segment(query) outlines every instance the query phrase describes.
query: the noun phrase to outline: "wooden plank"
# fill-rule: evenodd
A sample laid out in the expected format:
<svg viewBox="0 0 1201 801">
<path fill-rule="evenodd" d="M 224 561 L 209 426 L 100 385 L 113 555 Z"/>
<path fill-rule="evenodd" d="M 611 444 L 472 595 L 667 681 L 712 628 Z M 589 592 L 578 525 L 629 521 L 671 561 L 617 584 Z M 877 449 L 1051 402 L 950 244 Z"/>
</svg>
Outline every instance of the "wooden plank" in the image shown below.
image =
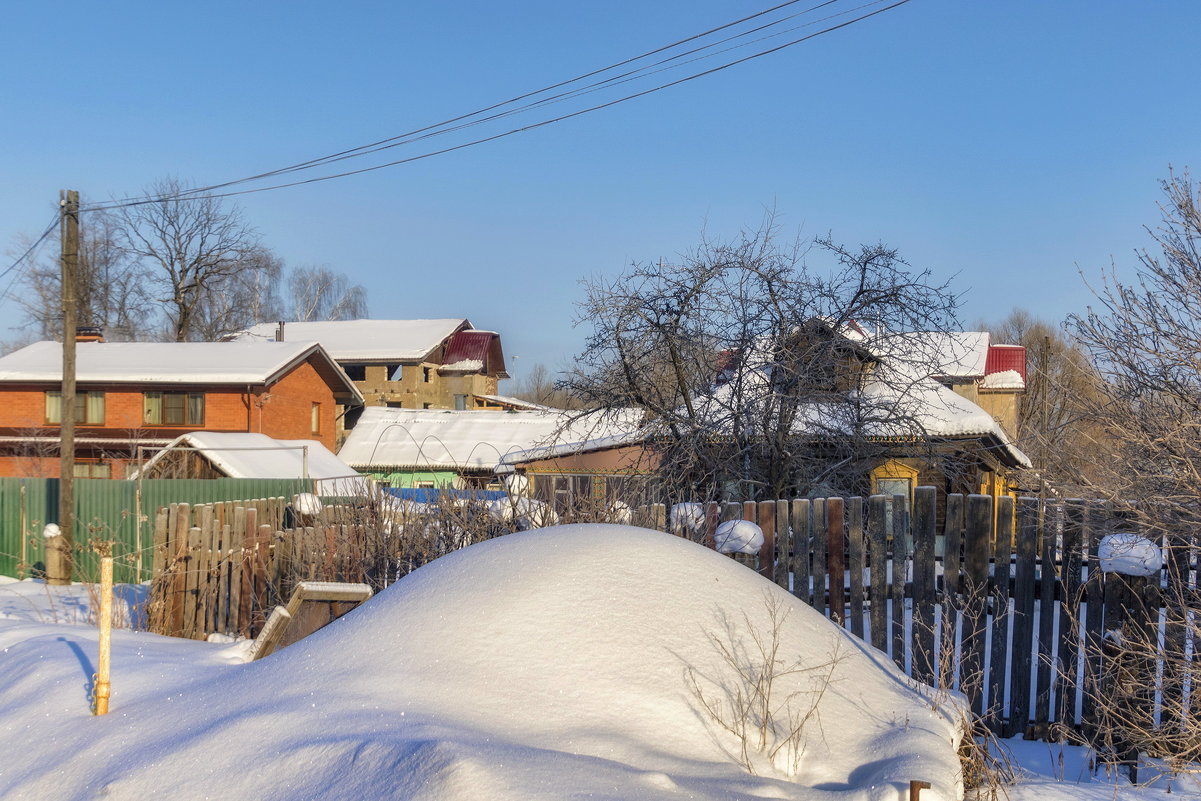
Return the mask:
<svg viewBox="0 0 1201 801">
<path fill-rule="evenodd" d="M 791 582 L 793 571 L 793 538 L 790 521 L 790 503 L 784 499 L 778 499 L 775 504 L 776 569 L 775 576 L 775 583 L 786 590 L 791 591 Z"/>
<path fill-rule="evenodd" d="M 650 514 L 651 521 L 650 526 L 656 530 L 667 532 L 666 509 L 666 505 L 661 503 L 656 503 L 651 505 Z"/>
<path fill-rule="evenodd" d="M 232 628 L 229 623 L 231 582 L 230 581 L 230 548 L 231 528 L 228 523 L 221 523 L 218 532 L 218 549 L 216 569 L 217 573 L 217 588 L 216 607 L 214 619 L 214 631 L 224 633 L 229 632 Z"/>
<path fill-rule="evenodd" d="M 776 573 L 776 556 L 775 501 L 761 501 L 758 505 L 757 515 L 758 523 L 762 531 L 764 539 L 759 556 L 759 573 L 770 581 L 775 581 Z"/>
<path fill-rule="evenodd" d="M 992 625 L 989 670 L 988 708 L 986 718 L 990 730 L 1002 736 L 1006 727 L 1004 712 L 1005 697 L 1008 687 L 1006 676 L 1010 654 L 1009 643 L 1009 630 L 1011 615 L 1009 610 L 1011 565 L 1013 540 L 1012 535 L 1015 517 L 1014 499 L 1008 495 L 996 498 L 996 524 L 993 542 L 993 566 L 990 584 Z"/>
<path fill-rule="evenodd" d="M 255 611 L 251 626 L 256 629 L 260 628 L 266 621 L 267 610 L 273 607 L 270 602 L 269 564 L 271 553 L 272 525 L 262 524 L 257 527 L 256 544 L 256 580 Z"/>
<path fill-rule="evenodd" d="M 867 523 L 868 555 L 870 574 L 870 632 L 872 645 L 887 654 L 888 645 L 888 617 L 887 613 L 888 593 L 888 533 L 886 529 L 886 497 L 882 495 L 872 495 L 868 501 L 868 519 Z"/>
<path fill-rule="evenodd" d="M 847 557 L 847 569 L 849 576 L 849 608 L 850 628 L 855 637 L 864 638 L 864 573 L 866 568 L 865 559 L 864 498 L 860 497 L 852 497 L 848 500 Z"/>
<path fill-rule="evenodd" d="M 944 527 L 943 550 L 943 591 L 952 597 L 960 592 L 961 553 L 964 543 L 963 537 L 964 523 L 964 496 L 956 493 L 947 495 Z"/>
<path fill-rule="evenodd" d="M 189 560 L 187 531 L 189 527 L 190 509 L 189 504 L 176 504 L 173 510 L 174 518 L 171 537 L 172 541 L 171 570 L 173 574 L 172 583 L 169 619 L 167 633 L 171 636 L 182 636 L 187 583 L 187 571 Z"/>
<path fill-rule="evenodd" d="M 212 624 L 212 601 L 216 597 L 212 581 L 213 551 L 217 548 L 217 533 L 214 528 L 210 506 L 210 514 L 201 516 L 200 539 L 196 555 L 197 559 L 198 623 L 200 633 L 205 636 L 213 631 Z"/>
<path fill-rule="evenodd" d="M 718 503 L 712 501 L 705 504 L 705 528 L 703 540 L 704 545 L 711 549 L 716 549 L 715 534 L 716 528 L 720 521 L 721 510 Z"/>
<path fill-rule="evenodd" d="M 826 500 L 827 544 L 827 559 L 829 582 L 829 617 L 835 622 L 845 627 L 846 606 L 845 597 L 846 578 L 845 571 L 846 549 L 845 516 L 845 504 L 842 498 L 831 497 Z"/>
<path fill-rule="evenodd" d="M 235 521 L 241 521 L 241 526 L 235 533 L 235 537 L 241 541 L 240 561 L 241 569 L 239 597 L 239 606 L 237 610 L 237 632 L 243 636 L 249 637 L 251 633 L 251 617 L 254 601 L 255 590 L 254 583 L 255 568 L 254 549 L 257 536 L 257 511 L 252 507 L 242 507 L 235 511 Z"/>
<path fill-rule="evenodd" d="M 1079 500 L 1065 504 L 1064 516 L 1063 550 L 1060 568 L 1060 578 L 1063 594 L 1059 607 L 1059 646 L 1057 658 L 1057 673 L 1059 677 L 1056 688 L 1057 700 L 1056 722 L 1074 729 L 1078 722 L 1076 718 L 1076 701 L 1078 693 L 1078 675 L 1077 666 L 1081 643 L 1078 634 L 1082 595 L 1082 566 L 1084 555 L 1082 548 L 1082 536 L 1085 510 Z"/>
<path fill-rule="evenodd" d="M 892 518 L 893 526 L 891 543 L 892 561 L 891 592 L 892 596 L 891 613 L 891 640 L 893 660 L 902 670 L 906 670 L 904 611 L 905 592 L 908 574 L 909 556 L 907 546 L 910 536 L 910 522 L 908 508 L 908 498 L 904 495 L 895 495 L 892 499 Z"/>
<path fill-rule="evenodd" d="M 1039 503 L 1037 498 L 1020 498 L 1017 505 L 1018 526 L 1014 588 L 1013 630 L 1010 715 L 1007 736 L 1026 733 L 1030 723 L 1030 717 L 1032 650 L 1034 646 L 1034 620 L 1035 572 L 1038 541 Z"/>
<path fill-rule="evenodd" d="M 792 542 L 793 594 L 807 604 L 812 606 L 812 595 L 810 571 L 812 528 L 812 515 L 811 504 L 808 499 L 794 499 L 791 504 Z"/>
<path fill-rule="evenodd" d="M 200 552 L 203 546 L 202 530 L 194 525 L 187 531 L 187 543 L 188 555 L 185 568 L 186 579 L 181 636 L 196 639 L 203 639 L 202 622 L 200 618 L 200 594 L 201 590 L 199 565 L 200 559 Z"/>
<path fill-rule="evenodd" d="M 913 675 L 918 680 L 927 684 L 934 684 L 937 654 L 934 609 L 936 603 L 935 584 L 935 553 L 937 492 L 934 487 L 925 486 L 915 488 L 913 535 L 914 548 L 913 567 L 912 618 Z"/>
<path fill-rule="evenodd" d="M 231 526 L 227 526 L 228 530 L 224 542 L 224 548 L 228 565 L 229 599 L 229 606 L 226 618 L 226 632 L 230 634 L 237 634 L 240 630 L 240 617 L 242 605 L 242 597 L 244 550 L 243 536 L 241 531 Z M 235 515 L 230 519 L 236 519 Z"/>
<path fill-rule="evenodd" d="M 813 594 L 812 606 L 823 615 L 827 614 L 828 608 L 827 600 L 828 560 L 827 552 L 828 546 L 827 499 L 818 498 L 813 500 L 811 506 L 814 526 L 811 540 L 812 548 L 812 564 Z"/>
<path fill-rule="evenodd" d="M 275 650 L 292 620 L 292 616 L 284 606 L 280 605 L 275 607 L 251 647 L 249 660 L 254 661 L 269 655 Z"/>
<path fill-rule="evenodd" d="M 991 495 L 970 495 L 966 500 L 962 581 L 956 582 L 964 598 L 960 689 L 967 695 L 975 716 L 983 716 L 984 678 L 988 599 L 988 575 L 992 536 L 993 506 Z M 947 542 L 952 540 L 948 533 Z"/>
<path fill-rule="evenodd" d="M 169 535 L 168 523 L 169 517 L 169 510 L 164 507 L 156 511 L 154 524 L 152 560 L 152 578 L 157 579 L 161 576 L 165 568 L 167 560 Z"/>
<path fill-rule="evenodd" d="M 1040 503 L 1041 511 L 1040 519 L 1038 589 L 1038 629 L 1035 677 L 1035 716 L 1033 724 L 1032 737 L 1042 740 L 1048 737 L 1051 715 L 1052 667 L 1056 654 L 1055 640 L 1053 631 L 1058 609 L 1056 597 L 1057 581 L 1057 528 L 1055 516 L 1058 505 Z"/>
</svg>

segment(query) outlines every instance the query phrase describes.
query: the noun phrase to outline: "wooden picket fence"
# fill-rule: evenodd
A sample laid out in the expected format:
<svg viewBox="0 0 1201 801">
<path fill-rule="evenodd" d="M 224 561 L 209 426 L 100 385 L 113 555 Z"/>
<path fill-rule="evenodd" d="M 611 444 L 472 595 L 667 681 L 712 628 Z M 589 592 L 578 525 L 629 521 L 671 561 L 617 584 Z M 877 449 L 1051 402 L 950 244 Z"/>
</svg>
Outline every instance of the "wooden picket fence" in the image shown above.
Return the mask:
<svg viewBox="0 0 1201 801">
<path fill-rule="evenodd" d="M 149 607 L 150 626 L 154 631 L 172 636 L 200 638 L 216 632 L 252 636 L 260 630 L 270 610 L 287 599 L 298 580 L 362 581 L 365 559 L 352 548 L 366 539 L 346 526 L 283 528 L 289 498 L 272 498 L 259 500 L 195 505 L 173 504 L 158 511 L 154 530 L 154 579 Z"/>
<path fill-rule="evenodd" d="M 1096 700 L 1112 666 L 1103 662 L 1103 643 L 1113 640 L 1113 632 L 1141 630 L 1147 641 L 1181 649 L 1190 668 L 1201 643 L 1166 635 L 1167 599 L 1190 598 L 1192 608 L 1199 608 L 1197 546 L 1169 548 L 1167 563 L 1158 576 L 1132 577 L 1099 571 L 1097 549 L 1104 535 L 1133 528 L 1104 504 L 1003 497 L 948 495 L 940 516 L 937 493 L 933 487 L 918 487 L 911 506 L 906 497 L 803 499 L 706 505 L 705 543 L 711 547 L 718 521 L 742 518 L 759 524 L 765 540 L 757 557 L 736 557 L 845 628 L 890 655 L 899 667 L 921 682 L 960 690 L 997 735 L 1044 738 L 1056 736 L 1053 724 L 1088 735 L 1097 724 Z M 1159 716 L 1155 687 L 1141 693 L 1148 720 Z M 1153 685 L 1163 666 L 1149 665 L 1143 680 Z M 666 517 L 666 509 L 650 512 L 656 523 Z M 1177 687 L 1196 683 L 1177 677 Z"/>
<path fill-rule="evenodd" d="M 889 656 L 915 680 L 964 692 L 974 709 L 998 734 L 1048 736 L 1053 724 L 1086 731 L 1097 715 L 1086 682 L 1104 674 L 1100 645 L 1106 632 L 1135 625 L 1147 630 L 1162 625 L 1157 614 L 1174 581 L 1190 582 L 1184 591 L 1197 599 L 1196 549 L 1176 554 L 1177 570 L 1170 576 L 1136 579 L 1099 572 L 1096 549 L 1103 535 L 1130 526 L 1096 503 L 1049 503 L 1032 498 L 948 495 L 940 504 L 934 488 L 918 487 L 913 497 L 819 498 L 705 505 L 703 529 L 683 533 L 714 547 L 715 528 L 724 520 L 743 519 L 758 523 L 765 536 L 760 553 L 738 559 Z M 297 580 L 368 582 L 377 589 L 430 558 L 499 532 L 494 530 L 462 536 L 462 520 L 427 535 L 438 540 L 417 558 L 399 553 L 398 541 L 356 510 L 341 523 L 330 508 L 314 527 L 284 528 L 286 499 L 161 508 L 155 520 L 155 577 L 150 617 L 155 631 L 188 638 L 219 632 L 255 636 L 274 605 L 285 602 Z M 671 531 L 667 506 L 656 505 L 632 510 L 635 524 Z M 1135 608 L 1144 610 L 1140 619 L 1130 619 Z"/>
</svg>

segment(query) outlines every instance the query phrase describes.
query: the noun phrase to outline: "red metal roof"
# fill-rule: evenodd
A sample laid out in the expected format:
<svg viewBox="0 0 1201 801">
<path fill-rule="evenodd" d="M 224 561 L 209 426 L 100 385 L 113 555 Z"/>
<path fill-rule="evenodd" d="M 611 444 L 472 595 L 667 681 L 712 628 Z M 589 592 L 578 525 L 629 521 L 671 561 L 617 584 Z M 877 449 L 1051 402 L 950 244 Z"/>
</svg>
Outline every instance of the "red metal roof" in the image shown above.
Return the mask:
<svg viewBox="0 0 1201 801">
<path fill-rule="evenodd" d="M 498 335 L 493 332 L 470 330 L 461 330 L 450 337 L 443 360 L 443 365 L 452 365 L 465 361 L 480 361 L 482 370 L 486 363 L 490 347 L 493 340 Z"/>
<path fill-rule="evenodd" d="M 1017 372 L 1025 381 L 1027 372 L 1026 359 L 1026 350 L 1024 346 L 1014 345 L 990 345 L 987 352 L 985 371 L 986 375 L 1012 370 Z"/>
</svg>

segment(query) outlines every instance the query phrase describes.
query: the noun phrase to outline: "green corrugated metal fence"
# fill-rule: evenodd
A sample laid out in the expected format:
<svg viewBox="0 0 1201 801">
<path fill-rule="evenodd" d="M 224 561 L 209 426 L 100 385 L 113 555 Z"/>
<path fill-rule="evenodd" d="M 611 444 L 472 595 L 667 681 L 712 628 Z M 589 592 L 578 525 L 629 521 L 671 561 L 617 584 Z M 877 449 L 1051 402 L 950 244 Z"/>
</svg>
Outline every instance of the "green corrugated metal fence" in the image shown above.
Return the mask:
<svg viewBox="0 0 1201 801">
<path fill-rule="evenodd" d="M 87 545 L 91 538 L 114 541 L 115 580 L 119 582 L 150 579 L 152 524 L 156 510 L 172 503 L 200 503 L 284 496 L 313 491 L 312 481 L 297 479 L 224 479 L 160 479 L 137 481 L 97 479 L 77 479 L 75 485 L 77 526 L 75 534 L 78 556 L 76 579 L 86 579 L 95 573 L 95 559 Z M 58 521 L 58 479 L 0 478 L 0 575 L 14 576 L 27 575 L 44 560 L 43 526 Z M 141 518 L 139 526 L 139 499 Z"/>
</svg>

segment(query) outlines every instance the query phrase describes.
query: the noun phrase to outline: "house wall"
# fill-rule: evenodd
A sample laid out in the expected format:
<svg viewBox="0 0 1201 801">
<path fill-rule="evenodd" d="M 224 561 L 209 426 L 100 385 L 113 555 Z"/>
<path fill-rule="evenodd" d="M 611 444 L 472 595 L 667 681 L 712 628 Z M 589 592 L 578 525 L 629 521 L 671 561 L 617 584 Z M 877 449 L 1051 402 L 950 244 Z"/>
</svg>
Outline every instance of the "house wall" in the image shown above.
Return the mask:
<svg viewBox="0 0 1201 801">
<path fill-rule="evenodd" d="M 976 400 L 977 404 L 996 420 L 1011 437 L 1016 436 L 1019 397 L 1021 391 L 1009 390 L 985 390 L 980 392 Z"/>
<path fill-rule="evenodd" d="M 271 396 L 264 401 L 262 393 L 254 396 L 252 419 L 257 418 L 250 430 L 279 439 L 315 439 L 333 452 L 335 448 L 336 429 L 335 422 L 336 406 L 331 388 L 321 377 L 310 360 L 301 364 L 270 387 L 266 392 Z M 312 403 L 319 403 L 319 423 L 317 432 L 312 431 Z"/>
<path fill-rule="evenodd" d="M 498 376 L 479 373 L 440 375 L 438 371 L 441 365 L 430 362 L 401 364 L 401 378 L 398 382 L 388 380 L 390 365 L 366 365 L 365 370 L 365 380 L 354 382 L 364 397 L 366 406 L 396 406 L 409 409 L 455 409 L 455 394 L 476 395 L 495 395 L 498 391 Z M 424 380 L 428 371 L 429 381 Z M 470 402 L 467 408 L 474 408 Z"/>
<path fill-rule="evenodd" d="M 129 463 L 136 460 L 135 447 L 139 440 L 170 440 L 189 431 L 256 432 L 282 439 L 316 439 L 333 451 L 335 442 L 335 406 L 333 392 L 310 361 L 303 362 L 270 387 L 207 387 L 203 385 L 143 385 L 79 383 L 79 391 L 103 391 L 105 395 L 105 415 L 103 425 L 76 424 L 76 438 L 104 438 L 114 440 L 110 445 L 76 442 L 77 462 L 99 461 L 111 465 L 110 478 L 124 478 Z M 0 476 L 53 477 L 60 473 L 57 440 L 59 426 L 45 423 L 45 392 L 59 388 L 54 384 L 0 385 L 0 436 L 26 438 L 26 443 L 0 443 Z M 145 391 L 203 392 L 205 396 L 205 425 L 163 426 L 143 423 Z M 312 433 L 312 403 L 320 403 L 320 432 Z"/>
<path fill-rule="evenodd" d="M 657 454 L 639 446 L 626 446 L 539 460 L 535 460 L 519 465 L 529 477 L 540 474 L 639 474 L 655 472 L 658 467 L 659 459 Z"/>
<path fill-rule="evenodd" d="M 371 478 L 385 482 L 391 487 L 402 488 L 411 488 L 417 486 L 418 482 L 432 482 L 434 486 L 440 488 L 447 487 L 458 488 L 458 474 L 452 471 L 397 471 L 395 472 L 374 472 L 365 474 Z"/>
</svg>

